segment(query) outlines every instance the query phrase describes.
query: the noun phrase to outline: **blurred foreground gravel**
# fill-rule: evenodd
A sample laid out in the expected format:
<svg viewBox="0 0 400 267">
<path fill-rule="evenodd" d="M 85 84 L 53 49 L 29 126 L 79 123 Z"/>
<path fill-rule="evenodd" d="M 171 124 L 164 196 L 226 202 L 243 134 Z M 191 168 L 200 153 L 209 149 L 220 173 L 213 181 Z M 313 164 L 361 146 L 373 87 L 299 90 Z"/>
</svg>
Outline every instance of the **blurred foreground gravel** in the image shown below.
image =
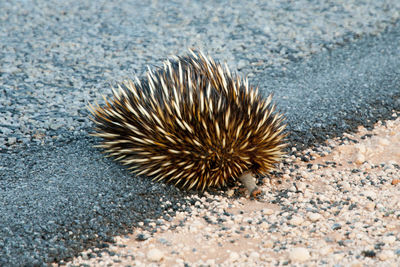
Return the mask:
<svg viewBox="0 0 400 267">
<path fill-rule="evenodd" d="M 399 110 L 400 29 L 396 21 L 399 17 L 400 2 L 394 1 L 340 1 L 320 3 L 316 1 L 270 1 L 266 4 L 248 2 L 244 7 L 241 2 L 161 3 L 142 4 L 129 1 L 79 2 L 67 1 L 62 4 L 57 1 L 1 1 L 0 9 L 0 204 L 0 265 L 43 265 L 49 262 L 67 260 L 87 247 L 94 246 L 102 247 L 116 235 L 125 233 L 139 222 L 144 222 L 144 228 L 154 219 L 167 212 L 167 220 L 179 210 L 186 210 L 193 199 L 173 187 L 152 183 L 147 179 L 133 179 L 122 167 L 103 157 L 98 150 L 91 148 L 96 140 L 87 136 L 91 126 L 86 108 L 87 101 L 101 100 L 100 95 L 110 93 L 110 85 L 144 71 L 146 64 L 157 64 L 168 55 L 185 53 L 187 47 L 199 47 L 217 59 L 226 61 L 233 69 L 237 68 L 267 92 L 274 91 L 280 109 L 287 113 L 292 144 L 301 148 L 353 129 L 359 124 L 371 125 L 378 119 L 388 118 L 394 110 Z M 169 205 L 160 206 L 160 197 Z"/>
<path fill-rule="evenodd" d="M 372 132 L 360 126 L 356 134 L 345 134 L 339 138 L 329 140 L 326 144 L 299 152 L 295 152 L 280 164 L 281 172 L 271 179 L 266 178 L 261 188 L 265 194 L 256 201 L 243 198 L 232 198 L 232 189 L 221 195 L 190 196 L 190 200 L 196 200 L 195 204 L 190 206 L 191 212 L 178 212 L 171 222 L 158 218 L 150 223 L 156 233 L 136 227 L 133 234 L 115 237 L 116 242 L 106 249 L 94 248 L 85 251 L 66 265 L 71 267 L 86 264 L 90 266 L 289 266 L 311 266 L 360 267 L 365 266 L 388 267 L 398 267 L 400 258 L 400 234 L 399 230 L 400 208 L 400 113 L 393 113 L 393 120 L 377 123 Z M 147 236 L 145 240 L 136 237 Z"/>
</svg>

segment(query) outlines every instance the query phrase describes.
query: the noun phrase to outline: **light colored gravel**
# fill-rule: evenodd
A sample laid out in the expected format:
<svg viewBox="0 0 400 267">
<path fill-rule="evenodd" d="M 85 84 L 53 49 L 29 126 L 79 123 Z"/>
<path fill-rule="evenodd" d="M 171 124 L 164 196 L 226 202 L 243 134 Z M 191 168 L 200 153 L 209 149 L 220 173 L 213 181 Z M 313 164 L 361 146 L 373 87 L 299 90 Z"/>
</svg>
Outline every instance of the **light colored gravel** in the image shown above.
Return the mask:
<svg viewBox="0 0 400 267">
<path fill-rule="evenodd" d="M 304 262 L 310 259 L 310 254 L 307 248 L 301 247 L 294 247 L 296 248 L 292 248 L 289 252 L 289 257 L 290 261 L 294 263 L 299 262 Z"/>
<path fill-rule="evenodd" d="M 263 199 L 257 200 L 228 198 L 229 191 L 222 195 L 192 196 L 196 204 L 185 208 L 189 211 L 178 213 L 173 220 L 167 221 L 160 219 L 152 222 L 154 233 L 136 229 L 132 235 L 116 237 L 116 244 L 111 244 L 107 251 L 96 249 L 87 251 L 66 265 L 71 266 L 85 264 L 92 266 L 181 266 L 187 264 L 191 266 L 280 266 L 289 264 L 291 266 L 314 266 L 318 265 L 359 267 L 364 266 L 397 266 L 400 261 L 400 128 L 400 118 L 395 119 L 399 114 L 393 113 L 394 120 L 378 123 L 372 132 L 361 127 L 357 134 L 347 134 L 343 137 L 327 141 L 325 145 L 292 155 L 285 160 L 280 167 L 281 172 L 270 178 L 264 178 Z M 148 239 L 140 242 L 137 237 L 143 234 L 148 235 Z M 161 205 L 169 205 L 160 198 Z M 101 253 L 102 257 L 89 258 Z M 308 162 L 304 162 L 300 158 L 307 158 Z"/>
</svg>

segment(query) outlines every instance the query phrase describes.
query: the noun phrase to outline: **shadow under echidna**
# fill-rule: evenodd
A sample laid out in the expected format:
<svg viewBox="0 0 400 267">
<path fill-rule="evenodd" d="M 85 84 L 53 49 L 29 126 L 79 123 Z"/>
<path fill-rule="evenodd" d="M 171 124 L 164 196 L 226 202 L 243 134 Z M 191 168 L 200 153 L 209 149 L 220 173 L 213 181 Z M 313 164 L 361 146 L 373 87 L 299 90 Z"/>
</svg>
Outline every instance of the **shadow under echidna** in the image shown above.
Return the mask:
<svg viewBox="0 0 400 267">
<path fill-rule="evenodd" d="M 239 179 L 254 197 L 261 192 L 257 187 L 255 181 L 255 174 L 265 174 L 274 168 L 275 163 L 281 160 L 285 146 L 284 117 L 276 111 L 270 95 L 265 98 L 249 85 L 247 78 L 243 79 L 231 73 L 229 69 L 200 52 L 191 51 L 188 55 L 165 61 L 163 67 L 148 71 L 144 79 L 125 82 L 113 90 L 113 99 L 105 101 L 105 106 L 90 106 L 96 128 L 94 135 L 104 139 L 100 147 L 138 175 L 146 175 L 158 181 L 162 180 L 182 188 L 199 190 L 203 191 L 209 187 L 217 187 L 226 186 L 229 179 Z"/>
</svg>

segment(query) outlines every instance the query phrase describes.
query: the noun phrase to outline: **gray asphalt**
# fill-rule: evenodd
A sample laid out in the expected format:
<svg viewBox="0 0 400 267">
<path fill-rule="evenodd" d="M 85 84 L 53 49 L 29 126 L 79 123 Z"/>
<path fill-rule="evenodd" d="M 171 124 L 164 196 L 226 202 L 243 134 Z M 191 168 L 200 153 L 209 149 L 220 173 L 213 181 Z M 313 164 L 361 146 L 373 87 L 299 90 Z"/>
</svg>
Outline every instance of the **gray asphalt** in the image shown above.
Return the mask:
<svg viewBox="0 0 400 267">
<path fill-rule="evenodd" d="M 106 248 L 105 241 L 112 242 L 112 237 L 118 234 L 125 234 L 140 222 L 147 222 L 168 213 L 168 209 L 179 210 L 177 203 L 183 203 L 185 195 L 173 186 L 154 184 L 148 179 L 138 177 L 133 180 L 131 175 L 111 160 L 105 159 L 100 152 L 92 148 L 93 140 L 83 137 L 69 142 L 61 142 L 51 146 L 34 146 L 24 150 L 3 155 L 1 161 L 4 167 L 0 170 L 0 215 L 0 266 L 11 265 L 41 265 L 47 262 L 66 260 L 85 248 L 91 246 Z M 161 199 L 168 200 L 172 203 L 162 207 L 159 203 L 166 203 Z M 170 215 L 164 215 L 164 219 L 169 219 Z M 171 217 L 175 213 L 170 211 Z"/>
<path fill-rule="evenodd" d="M 49 74 L 45 71 L 30 78 L 14 69 L 0 71 L 4 89 L 0 89 L 2 115 L 0 129 L 6 137 L 1 137 L 5 144 L 0 155 L 0 266 L 25 265 L 43 265 L 47 263 L 65 261 L 86 248 L 94 246 L 106 248 L 105 241 L 112 241 L 113 236 L 126 233 L 129 228 L 142 221 L 148 222 L 169 210 L 170 216 L 183 205 L 191 202 L 190 195 L 171 186 L 154 183 L 145 178 L 135 178 L 112 160 L 103 158 L 99 150 L 91 147 L 98 141 L 86 135 L 91 125 L 86 119 L 84 96 L 76 93 L 101 80 L 102 92 L 109 92 L 101 73 L 110 71 L 103 66 L 97 68 L 90 59 L 88 64 L 81 63 L 82 68 L 68 67 L 69 74 L 89 75 L 84 79 L 76 80 L 80 85 L 69 85 L 68 80 L 60 81 L 50 76 L 54 84 L 48 84 L 46 80 L 37 81 L 38 77 Z M 254 73 L 250 78 L 252 83 L 260 85 L 264 93 L 274 92 L 278 107 L 286 113 L 291 134 L 289 140 L 292 145 L 302 148 L 317 144 L 330 137 L 354 130 L 359 125 L 371 126 L 375 121 L 390 118 L 393 110 L 400 110 L 400 26 L 396 24 L 377 36 L 369 36 L 365 30 L 362 36 L 342 34 L 337 44 L 335 39 L 325 42 L 323 38 L 317 42 L 323 49 L 315 50 L 315 55 L 308 59 L 311 50 L 300 49 L 296 53 L 275 42 L 282 62 L 268 64 L 266 60 L 247 68 L 245 64 L 237 64 L 243 73 Z M 50 52 L 34 56 L 33 62 L 51 65 L 61 71 L 68 62 L 59 62 L 56 56 Z M 33 110 L 25 114 L 26 123 L 13 122 L 14 115 L 22 111 L 17 107 L 7 104 L 9 100 Z M 36 140 L 25 137 L 32 135 L 36 125 L 50 139 L 41 144 Z M 118 23 L 114 23 L 110 31 L 105 23 L 100 33 L 92 34 L 85 28 L 89 37 L 106 32 L 108 37 L 118 29 Z M 42 96 L 29 98 L 29 86 L 46 89 Z M 261 43 L 239 54 L 251 57 L 265 44 Z M 95 21 L 90 12 L 82 8 L 70 11 Z M 128 71 L 130 64 L 110 61 L 116 68 Z M 115 44 L 118 49 L 111 52 L 120 57 L 129 49 Z M 113 14 L 123 14 L 126 5 L 112 11 L 109 19 L 114 22 Z M 70 110 L 62 110 L 63 99 L 77 107 Z M 58 121 L 51 121 L 53 116 L 65 123 L 71 123 L 71 129 L 57 125 Z M 139 69 L 146 61 L 146 56 L 141 55 L 139 62 L 131 67 Z M 48 95 L 53 103 L 50 109 L 44 100 Z M 46 59 L 50 55 L 54 61 L 39 62 L 42 55 Z M 35 12 L 47 13 L 48 9 L 35 7 Z M 246 27 L 246 34 L 258 35 L 256 28 L 248 32 Z M 242 37 L 228 35 L 223 37 L 229 40 Z M 18 142 L 19 138 L 23 141 L 16 147 L 8 146 Z M 147 7 L 143 7 L 145 16 L 149 16 Z M 18 35 L 13 42 L 18 43 L 22 37 Z M 61 27 L 53 31 L 59 32 L 67 29 Z M 22 51 L 30 52 L 24 43 Z M 65 90 L 56 91 L 52 88 L 69 88 Z M 141 47 L 150 47 L 151 43 L 144 43 Z M 105 2 L 104 10 L 112 9 Z M 165 35 L 163 40 L 175 39 Z M 234 47 L 236 43 L 230 43 L 227 48 Z M 13 55 L 10 51 L 6 55 L 12 59 Z M 78 54 L 83 60 L 88 55 Z M 123 23 L 120 29 L 128 31 Z M 25 64 L 32 67 L 30 61 L 26 60 Z M 233 58 L 232 62 L 244 59 Z M 145 34 L 138 30 L 138 36 Z M 299 56 L 299 51 L 307 54 Z M 60 73 L 63 79 L 66 73 Z M 22 10 L 17 6 L 18 13 Z M 247 63 L 254 61 L 249 58 Z M 167 201 L 171 203 L 163 206 Z"/>
<path fill-rule="evenodd" d="M 338 49 L 328 50 L 300 63 L 287 65 L 285 71 L 279 71 L 267 69 L 255 78 L 254 82 L 259 85 L 265 93 L 273 92 L 282 111 L 286 114 L 293 144 L 300 149 L 339 135 L 345 132 L 350 132 L 360 125 L 370 128 L 379 120 L 390 118 L 394 110 L 400 110 L 400 27 L 398 26 L 377 37 L 365 38 Z"/>
<path fill-rule="evenodd" d="M 101 94 L 110 94 L 110 85 L 132 77 L 134 73 L 141 75 L 148 65 L 158 64 L 168 56 L 185 53 L 188 47 L 199 48 L 219 60 L 226 61 L 233 70 L 239 68 L 240 73 L 261 77 L 267 72 L 262 69 L 269 66 L 279 68 L 290 62 L 301 60 L 313 54 L 337 47 L 359 39 L 364 36 L 378 34 L 400 18 L 400 1 L 350 0 L 319 1 L 313 0 L 246 1 L 246 6 L 240 0 L 204 1 L 190 1 L 182 5 L 177 1 L 155 1 L 150 4 L 136 0 L 93 1 L 55 0 L 0 1 L 0 151 L 11 149 L 17 144 L 42 143 L 50 144 L 54 139 L 63 138 L 61 130 L 65 129 L 75 134 L 86 132 L 90 125 L 85 104 L 89 101 L 102 100 Z"/>
</svg>

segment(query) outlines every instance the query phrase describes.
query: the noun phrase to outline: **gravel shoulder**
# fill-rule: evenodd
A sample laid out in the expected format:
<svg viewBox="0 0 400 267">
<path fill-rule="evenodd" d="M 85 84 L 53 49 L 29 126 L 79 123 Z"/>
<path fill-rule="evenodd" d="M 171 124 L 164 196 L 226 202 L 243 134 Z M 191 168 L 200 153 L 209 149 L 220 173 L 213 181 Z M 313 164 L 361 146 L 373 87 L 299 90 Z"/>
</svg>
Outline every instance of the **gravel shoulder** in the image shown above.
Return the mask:
<svg viewBox="0 0 400 267">
<path fill-rule="evenodd" d="M 365 266 L 397 266 L 400 259 L 400 199 L 399 195 L 400 183 L 400 119 L 377 123 L 371 132 L 361 126 L 357 133 L 330 140 L 322 145 L 288 157 L 282 165 L 282 173 L 264 180 L 263 190 L 264 196 L 258 200 L 251 200 L 244 198 L 229 198 L 229 191 L 223 196 L 190 197 L 197 201 L 191 208 L 191 212 L 178 212 L 172 221 L 166 221 L 159 217 L 148 224 L 156 230 L 151 232 L 136 228 L 133 234 L 117 237 L 107 250 L 93 249 L 84 252 L 66 266 L 75 266 L 85 264 L 92 266 L 258 266 L 304 265 L 313 266 L 319 265 L 360 267 Z"/>
</svg>

